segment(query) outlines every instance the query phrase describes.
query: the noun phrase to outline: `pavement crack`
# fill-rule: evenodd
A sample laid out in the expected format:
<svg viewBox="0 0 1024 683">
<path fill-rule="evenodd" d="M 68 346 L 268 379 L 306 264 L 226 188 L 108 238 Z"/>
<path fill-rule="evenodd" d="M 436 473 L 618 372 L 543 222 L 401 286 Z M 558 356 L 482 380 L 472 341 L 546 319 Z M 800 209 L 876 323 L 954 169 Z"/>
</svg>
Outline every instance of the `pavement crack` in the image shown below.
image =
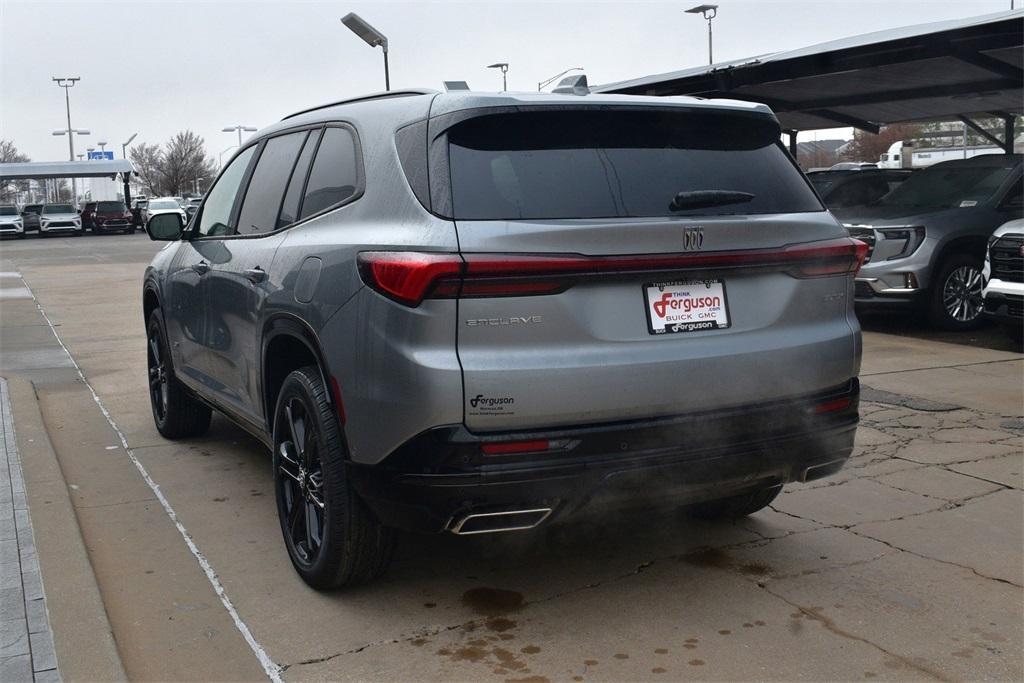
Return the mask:
<svg viewBox="0 0 1024 683">
<path fill-rule="evenodd" d="M 806 617 L 819 623 L 831 633 L 840 637 L 865 644 L 898 661 L 905 666 L 940 681 L 952 681 L 952 679 L 926 665 L 903 656 L 888 649 L 864 637 L 851 632 L 841 627 L 831 618 L 822 613 L 822 609 L 804 606 L 769 588 L 767 584 L 758 583 L 759 587 L 769 594 L 801 612 Z"/>
<path fill-rule="evenodd" d="M 290 668 L 321 663 L 340 657 L 360 653 L 368 649 L 381 646 L 413 641 L 420 638 L 424 638 L 459 629 L 483 624 L 487 620 L 472 620 L 462 623 L 423 629 L 407 636 L 395 638 L 372 641 L 351 649 L 331 654 L 299 661 L 281 666 L 282 673 Z"/>
</svg>

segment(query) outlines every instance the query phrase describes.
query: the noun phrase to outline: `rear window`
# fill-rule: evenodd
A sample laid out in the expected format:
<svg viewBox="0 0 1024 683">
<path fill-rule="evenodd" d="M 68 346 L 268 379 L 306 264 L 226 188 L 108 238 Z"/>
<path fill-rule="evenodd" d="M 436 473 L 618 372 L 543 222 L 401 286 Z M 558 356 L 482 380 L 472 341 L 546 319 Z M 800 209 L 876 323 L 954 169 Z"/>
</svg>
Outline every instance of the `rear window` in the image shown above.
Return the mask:
<svg viewBox="0 0 1024 683">
<path fill-rule="evenodd" d="M 96 208 L 97 212 L 105 213 L 125 212 L 125 205 L 121 202 L 112 201 L 108 202 L 105 201 L 97 203 Z"/>
<path fill-rule="evenodd" d="M 650 217 L 781 213 L 822 211 L 821 204 L 780 145 L 778 127 L 769 120 L 720 113 L 605 111 L 561 111 L 490 115 L 471 119 L 449 131 L 449 150 L 454 218 L 468 219 L 552 219 Z M 677 192 L 720 190 L 754 194 L 749 202 L 680 210 L 669 208 Z"/>
</svg>

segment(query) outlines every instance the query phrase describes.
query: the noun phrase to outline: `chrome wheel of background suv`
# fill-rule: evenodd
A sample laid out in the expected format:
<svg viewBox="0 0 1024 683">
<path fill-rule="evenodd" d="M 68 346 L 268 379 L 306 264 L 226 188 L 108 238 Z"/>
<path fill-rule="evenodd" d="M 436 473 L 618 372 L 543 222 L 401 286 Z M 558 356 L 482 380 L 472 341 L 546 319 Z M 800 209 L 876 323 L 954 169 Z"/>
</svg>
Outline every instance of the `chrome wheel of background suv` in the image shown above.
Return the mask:
<svg viewBox="0 0 1024 683">
<path fill-rule="evenodd" d="M 983 282 L 981 271 L 973 266 L 964 265 L 953 270 L 946 279 L 943 285 L 943 301 L 947 312 L 951 317 L 960 322 L 971 322 L 980 316 L 983 304 L 982 292 Z"/>
</svg>

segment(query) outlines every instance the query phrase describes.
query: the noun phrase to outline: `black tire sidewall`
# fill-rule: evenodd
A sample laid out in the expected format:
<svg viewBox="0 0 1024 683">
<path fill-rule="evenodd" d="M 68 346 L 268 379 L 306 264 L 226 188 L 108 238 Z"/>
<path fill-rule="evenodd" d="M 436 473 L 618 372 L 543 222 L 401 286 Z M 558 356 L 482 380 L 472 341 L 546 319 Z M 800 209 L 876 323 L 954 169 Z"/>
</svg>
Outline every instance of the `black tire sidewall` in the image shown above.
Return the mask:
<svg viewBox="0 0 1024 683">
<path fill-rule="evenodd" d="M 290 558 L 296 570 L 306 582 L 315 587 L 332 587 L 347 550 L 345 523 L 351 501 L 345 469 L 346 454 L 336 420 L 331 413 L 331 406 L 322 399 L 326 390 L 316 368 L 302 368 L 286 376 L 279 393 L 274 413 L 273 468 L 275 498 L 282 535 Z M 279 445 L 282 439 L 285 402 L 297 398 L 305 404 L 307 418 L 314 420 L 323 477 L 324 509 L 321 547 L 313 563 L 305 564 L 298 557 L 288 528 L 282 481 L 277 471 L 280 466 Z"/>
</svg>

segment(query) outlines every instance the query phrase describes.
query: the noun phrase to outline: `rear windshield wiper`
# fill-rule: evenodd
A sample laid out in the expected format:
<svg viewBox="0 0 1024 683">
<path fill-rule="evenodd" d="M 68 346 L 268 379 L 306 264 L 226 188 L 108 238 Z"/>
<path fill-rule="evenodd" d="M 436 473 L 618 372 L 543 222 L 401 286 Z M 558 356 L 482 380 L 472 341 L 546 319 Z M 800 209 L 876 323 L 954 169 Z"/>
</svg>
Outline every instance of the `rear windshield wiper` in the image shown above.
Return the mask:
<svg viewBox="0 0 1024 683">
<path fill-rule="evenodd" d="M 754 194 L 739 191 L 725 190 L 702 190 L 700 191 L 689 191 L 679 192 L 668 206 L 671 211 L 677 211 L 749 202 L 755 198 Z"/>
</svg>

